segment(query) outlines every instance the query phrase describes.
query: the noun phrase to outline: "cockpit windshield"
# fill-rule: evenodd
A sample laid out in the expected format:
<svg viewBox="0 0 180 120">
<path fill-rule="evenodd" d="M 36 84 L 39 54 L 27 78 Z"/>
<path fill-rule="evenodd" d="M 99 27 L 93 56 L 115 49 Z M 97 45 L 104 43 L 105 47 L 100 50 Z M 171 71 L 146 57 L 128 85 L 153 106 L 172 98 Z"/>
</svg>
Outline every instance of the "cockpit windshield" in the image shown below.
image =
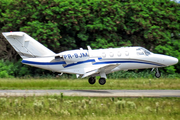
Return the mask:
<svg viewBox="0 0 180 120">
<path fill-rule="evenodd" d="M 144 48 L 138 48 L 136 49 L 137 55 L 144 55 L 148 56 L 152 53 L 151 52 Z"/>
</svg>

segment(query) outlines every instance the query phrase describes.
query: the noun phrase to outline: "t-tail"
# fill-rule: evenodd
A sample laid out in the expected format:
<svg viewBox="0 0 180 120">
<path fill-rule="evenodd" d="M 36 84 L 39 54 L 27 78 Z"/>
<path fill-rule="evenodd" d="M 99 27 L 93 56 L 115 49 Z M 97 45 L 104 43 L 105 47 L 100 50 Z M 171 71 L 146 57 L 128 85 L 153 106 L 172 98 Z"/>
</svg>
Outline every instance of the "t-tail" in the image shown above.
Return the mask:
<svg viewBox="0 0 180 120">
<path fill-rule="evenodd" d="M 23 32 L 4 32 L 2 33 L 7 40 L 18 53 L 23 59 L 27 58 L 31 58 L 47 56 L 52 56 L 56 54 L 50 50 L 46 47 L 31 37 L 27 34 Z"/>
</svg>

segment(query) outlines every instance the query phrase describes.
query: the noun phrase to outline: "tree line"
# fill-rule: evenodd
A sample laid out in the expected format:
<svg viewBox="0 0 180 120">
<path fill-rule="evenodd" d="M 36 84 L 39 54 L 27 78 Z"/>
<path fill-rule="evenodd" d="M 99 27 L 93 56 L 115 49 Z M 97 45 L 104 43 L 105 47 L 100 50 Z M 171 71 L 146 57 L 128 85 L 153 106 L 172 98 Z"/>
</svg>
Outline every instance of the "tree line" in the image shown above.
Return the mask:
<svg viewBox="0 0 180 120">
<path fill-rule="evenodd" d="M 94 49 L 101 48 L 117 47 L 128 46 L 141 46 L 146 48 L 153 52 L 177 57 L 180 61 L 180 4 L 175 3 L 174 1 L 166 0 L 53 0 L 49 1 L 45 0 L 0 0 L 0 32 L 17 31 L 23 31 L 25 32 L 43 44 L 50 49 L 57 53 L 65 50 L 83 48 L 89 45 Z M 1 34 L 0 35 L 0 59 L 12 61 L 13 60 L 17 61 L 21 58 L 18 55 Z M 180 72 L 180 62 L 174 66 L 166 67 L 163 71 L 170 73 Z"/>
</svg>

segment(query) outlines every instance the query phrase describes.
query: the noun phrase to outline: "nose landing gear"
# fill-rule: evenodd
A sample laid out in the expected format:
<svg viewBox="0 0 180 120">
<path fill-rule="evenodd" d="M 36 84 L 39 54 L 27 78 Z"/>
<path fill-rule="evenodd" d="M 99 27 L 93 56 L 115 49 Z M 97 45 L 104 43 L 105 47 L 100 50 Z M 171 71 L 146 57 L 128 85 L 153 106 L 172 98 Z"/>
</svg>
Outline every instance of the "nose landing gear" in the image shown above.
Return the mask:
<svg viewBox="0 0 180 120">
<path fill-rule="evenodd" d="M 161 73 L 159 71 L 157 67 L 156 70 L 155 76 L 158 78 L 162 77 L 161 76 Z"/>
<path fill-rule="evenodd" d="M 161 77 L 161 73 L 159 71 L 157 67 L 156 70 L 155 77 L 160 78 Z M 154 68 L 150 71 L 152 72 L 154 69 Z"/>
</svg>

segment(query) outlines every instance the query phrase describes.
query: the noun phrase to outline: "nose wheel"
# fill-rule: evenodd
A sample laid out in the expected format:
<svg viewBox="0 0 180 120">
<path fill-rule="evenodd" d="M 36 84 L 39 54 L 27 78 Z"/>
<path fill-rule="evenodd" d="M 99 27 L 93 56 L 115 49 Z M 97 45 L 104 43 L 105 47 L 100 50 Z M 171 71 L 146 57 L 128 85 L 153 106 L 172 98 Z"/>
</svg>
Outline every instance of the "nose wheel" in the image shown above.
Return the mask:
<svg viewBox="0 0 180 120">
<path fill-rule="evenodd" d="M 159 71 L 157 67 L 156 70 L 155 77 L 160 78 L 161 77 L 161 73 Z M 154 69 L 153 67 L 152 72 Z"/>
<path fill-rule="evenodd" d="M 88 80 L 88 81 L 90 84 L 94 84 L 96 81 L 95 77 L 90 77 Z"/>
<path fill-rule="evenodd" d="M 156 70 L 155 76 L 158 78 L 162 77 L 161 76 L 161 73 L 159 71 L 157 67 Z"/>
</svg>

